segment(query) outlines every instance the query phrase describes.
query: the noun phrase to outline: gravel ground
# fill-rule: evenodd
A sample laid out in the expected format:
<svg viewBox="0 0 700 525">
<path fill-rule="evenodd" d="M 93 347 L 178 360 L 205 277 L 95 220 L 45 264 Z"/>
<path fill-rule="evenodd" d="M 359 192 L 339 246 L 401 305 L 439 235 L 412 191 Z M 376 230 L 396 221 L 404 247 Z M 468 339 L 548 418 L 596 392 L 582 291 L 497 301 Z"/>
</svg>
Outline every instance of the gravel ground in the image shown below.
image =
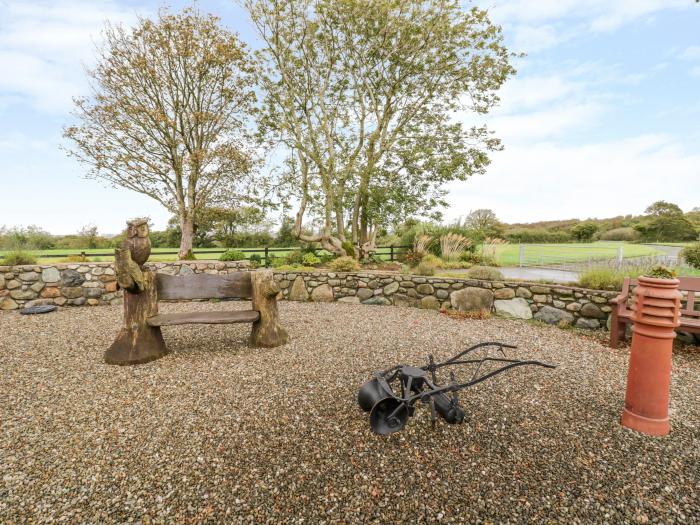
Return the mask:
<svg viewBox="0 0 700 525">
<path fill-rule="evenodd" d="M 281 303 L 282 319 L 294 340 L 279 349 L 256 350 L 245 347 L 249 325 L 169 327 L 163 331 L 172 354 L 160 360 L 136 367 L 113 367 L 101 361 L 121 322 L 121 307 L 75 308 L 41 316 L 21 316 L 14 312 L 0 313 L 0 522 L 121 522 L 367 523 L 424 522 L 700 523 L 700 353 L 688 349 L 675 352 L 672 391 L 672 434 L 666 438 L 648 438 L 619 426 L 624 395 L 627 351 L 611 351 L 592 338 L 567 331 L 508 320 L 456 320 L 429 310 L 339 304 Z M 421 406 L 404 431 L 384 438 L 370 433 L 367 416 L 356 406 L 356 391 L 374 370 L 399 362 L 422 364 L 428 351 L 443 359 L 475 342 L 495 339 L 521 345 L 516 354 L 556 363 L 558 369 L 520 368 L 481 384 L 461 396 L 471 420 L 462 426 L 429 425 L 429 410 Z M 244 308 L 246 303 L 161 304 L 162 311 Z"/>
</svg>

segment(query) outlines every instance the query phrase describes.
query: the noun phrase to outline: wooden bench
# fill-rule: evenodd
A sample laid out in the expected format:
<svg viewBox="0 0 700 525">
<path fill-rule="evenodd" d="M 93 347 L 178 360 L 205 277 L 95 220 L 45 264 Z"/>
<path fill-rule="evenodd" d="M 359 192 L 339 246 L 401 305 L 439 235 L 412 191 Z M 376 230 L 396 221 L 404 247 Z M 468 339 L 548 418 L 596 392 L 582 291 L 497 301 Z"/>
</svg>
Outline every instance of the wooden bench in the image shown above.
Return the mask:
<svg viewBox="0 0 700 525">
<path fill-rule="evenodd" d="M 161 332 L 161 327 L 186 324 L 210 324 L 253 323 L 248 345 L 255 347 L 275 347 L 286 343 L 290 338 L 279 322 L 277 299 L 280 289 L 270 270 L 245 271 L 226 274 L 197 274 L 182 276 L 159 274 L 143 268 L 143 264 L 138 264 L 132 258 L 133 249 L 126 247 L 115 251 L 115 265 L 119 287 L 124 290 L 124 323 L 114 343 L 106 350 L 104 358 L 108 364 L 128 365 L 143 363 L 162 357 L 168 353 Z M 158 300 L 229 299 L 251 299 L 251 310 L 239 310 L 202 312 L 198 311 L 160 314 L 158 308 Z"/>
<path fill-rule="evenodd" d="M 611 348 L 617 348 L 619 341 L 625 337 L 626 325 L 632 323 L 633 310 L 630 309 L 630 289 L 638 284 L 636 279 L 625 278 L 621 294 L 611 301 L 614 305 L 611 320 L 611 333 L 610 344 Z M 680 319 L 681 323 L 677 329 L 685 332 L 700 333 L 700 310 L 695 309 L 696 292 L 700 292 L 700 278 L 680 277 L 679 289 L 686 294 L 685 301 L 681 303 Z"/>
</svg>

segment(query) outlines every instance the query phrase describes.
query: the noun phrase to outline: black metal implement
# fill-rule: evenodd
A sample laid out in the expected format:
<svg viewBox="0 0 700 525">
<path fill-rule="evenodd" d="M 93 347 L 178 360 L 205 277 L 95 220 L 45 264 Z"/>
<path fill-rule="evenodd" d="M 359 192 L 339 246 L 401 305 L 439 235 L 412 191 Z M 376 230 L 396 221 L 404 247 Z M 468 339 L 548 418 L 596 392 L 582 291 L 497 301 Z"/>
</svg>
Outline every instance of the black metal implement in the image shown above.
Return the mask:
<svg viewBox="0 0 700 525">
<path fill-rule="evenodd" d="M 415 404 L 418 400 L 430 404 L 432 424 L 435 424 L 437 414 L 450 424 L 462 423 L 465 418 L 465 411 L 459 404 L 457 392 L 477 384 L 507 370 L 520 366 L 530 365 L 551 368 L 556 366 L 533 360 L 508 359 L 504 349 L 515 349 L 515 346 L 499 342 L 484 342 L 466 349 L 446 361 L 435 363 L 432 355 L 428 355 L 428 364 L 420 368 L 401 364 L 383 371 L 375 372 L 374 377 L 361 387 L 358 394 L 358 403 L 361 409 L 370 413 L 370 425 L 375 434 L 388 434 L 402 430 L 415 410 Z M 450 369 L 450 381 L 442 385 L 438 380 L 436 372 L 444 367 L 471 365 L 473 369 L 470 379 L 461 383 L 456 380 L 454 370 Z M 496 363 L 498 368 L 482 373 L 483 364 Z M 469 358 L 478 350 L 483 350 L 486 354 L 478 358 Z M 494 352 L 501 357 L 491 357 Z"/>
</svg>

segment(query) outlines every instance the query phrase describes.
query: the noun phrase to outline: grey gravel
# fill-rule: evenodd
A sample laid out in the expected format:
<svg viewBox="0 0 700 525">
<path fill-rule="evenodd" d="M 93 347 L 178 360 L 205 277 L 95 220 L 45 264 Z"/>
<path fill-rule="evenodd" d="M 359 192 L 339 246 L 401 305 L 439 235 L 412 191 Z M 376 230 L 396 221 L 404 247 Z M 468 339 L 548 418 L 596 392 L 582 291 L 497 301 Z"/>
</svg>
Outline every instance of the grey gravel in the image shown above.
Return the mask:
<svg viewBox="0 0 700 525">
<path fill-rule="evenodd" d="M 281 303 L 281 315 L 293 341 L 280 349 L 258 350 L 245 347 L 249 325 L 168 327 L 163 333 L 172 353 L 160 360 L 133 368 L 104 365 L 101 354 L 115 336 L 121 322 L 121 307 L 67 308 L 46 316 L 21 316 L 15 312 L 0 312 L 0 522 L 283 523 L 525 523 L 699 523 L 700 510 L 700 353 L 685 348 L 675 352 L 672 391 L 672 434 L 666 438 L 649 438 L 621 428 L 618 423 L 623 404 L 627 351 L 610 350 L 591 337 L 521 321 L 452 319 L 437 312 L 406 308 L 344 304 Z M 430 426 L 428 410 L 420 407 L 403 432 L 385 438 L 370 433 L 366 414 L 356 406 L 356 391 L 374 370 L 399 362 L 422 364 L 427 352 L 442 358 L 482 340 L 501 340 L 521 345 L 516 354 L 556 363 L 557 370 L 519 369 L 473 388 L 461 396 L 471 421 L 459 426 Z M 245 308 L 245 303 L 160 304 L 163 311 Z"/>
</svg>

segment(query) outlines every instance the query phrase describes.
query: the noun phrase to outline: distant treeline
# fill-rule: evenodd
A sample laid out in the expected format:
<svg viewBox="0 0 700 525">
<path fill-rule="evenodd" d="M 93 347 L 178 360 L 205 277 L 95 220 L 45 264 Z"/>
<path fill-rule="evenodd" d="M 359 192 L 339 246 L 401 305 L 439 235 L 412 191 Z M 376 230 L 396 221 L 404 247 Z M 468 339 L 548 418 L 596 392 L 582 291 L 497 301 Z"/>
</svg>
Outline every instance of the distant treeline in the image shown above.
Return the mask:
<svg viewBox="0 0 700 525">
<path fill-rule="evenodd" d="M 547 221 L 507 224 L 500 221 L 494 211 L 487 209 L 473 210 L 464 218 L 449 224 L 422 221 L 411 219 L 378 231 L 377 245 L 412 245 L 417 234 L 428 234 L 436 238 L 445 233 L 457 233 L 470 239 L 475 245 L 488 239 L 503 239 L 511 243 L 555 243 L 603 241 L 656 242 L 681 242 L 697 240 L 700 232 L 700 207 L 684 213 L 677 205 L 659 200 L 647 208 L 645 214 L 637 216 L 630 215 L 601 219 Z M 303 245 L 293 234 L 293 219 L 286 216 L 277 227 L 257 209 L 247 208 L 232 210 L 214 208 L 206 210 L 197 218 L 193 243 L 196 248 L 222 247 L 227 248 L 239 248 L 273 246 L 290 247 Z M 52 235 L 36 226 L 8 228 L 0 227 L 0 250 L 29 249 L 40 250 L 57 249 L 109 249 L 120 246 L 126 235 L 125 231 L 116 236 L 101 236 L 95 226 L 89 225 L 70 235 Z M 177 247 L 180 243 L 180 226 L 174 217 L 165 230 L 150 232 L 153 247 Z"/>
</svg>

